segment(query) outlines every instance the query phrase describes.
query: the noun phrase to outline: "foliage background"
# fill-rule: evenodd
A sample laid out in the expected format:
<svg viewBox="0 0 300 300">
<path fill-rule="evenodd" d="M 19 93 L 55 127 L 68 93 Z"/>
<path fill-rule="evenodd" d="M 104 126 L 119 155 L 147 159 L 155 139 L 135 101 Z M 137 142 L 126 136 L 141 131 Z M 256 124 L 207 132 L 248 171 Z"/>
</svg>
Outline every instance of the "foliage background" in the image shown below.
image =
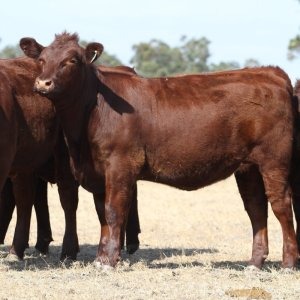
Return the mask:
<svg viewBox="0 0 300 300">
<path fill-rule="evenodd" d="M 165 76 L 183 73 L 195 73 L 213 71 L 232 69 L 236 69 L 241 67 L 238 62 L 234 61 L 225 62 L 223 61 L 215 63 L 210 61 L 211 56 L 209 48 L 210 41 L 205 37 L 197 38 L 189 38 L 186 36 L 182 36 L 179 41 L 178 46 L 172 47 L 162 40 L 156 39 L 152 39 L 148 42 L 141 42 L 132 46 L 133 52 L 134 53 L 129 63 L 135 68 L 138 73 L 144 76 L 153 77 Z M 23 54 L 18 45 L 8 45 L 0 50 L 0 58 L 14 58 L 23 55 Z M 104 51 L 97 63 L 110 66 L 115 66 L 125 64 L 115 55 Z M 250 58 L 244 62 L 244 66 L 258 66 L 259 63 L 256 59 Z M 83 46 L 87 45 L 87 41 L 81 41 L 81 45 Z"/>
</svg>

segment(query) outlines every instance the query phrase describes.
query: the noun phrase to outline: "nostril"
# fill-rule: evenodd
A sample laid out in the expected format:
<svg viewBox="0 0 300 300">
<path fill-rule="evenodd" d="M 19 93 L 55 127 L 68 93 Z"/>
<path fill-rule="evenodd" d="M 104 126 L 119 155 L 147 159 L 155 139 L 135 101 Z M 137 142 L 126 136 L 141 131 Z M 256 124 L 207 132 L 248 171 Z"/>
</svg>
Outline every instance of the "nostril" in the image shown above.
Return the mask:
<svg viewBox="0 0 300 300">
<path fill-rule="evenodd" d="M 45 86 L 49 86 L 48 87 L 52 84 L 52 81 L 50 80 L 45 82 Z"/>
</svg>

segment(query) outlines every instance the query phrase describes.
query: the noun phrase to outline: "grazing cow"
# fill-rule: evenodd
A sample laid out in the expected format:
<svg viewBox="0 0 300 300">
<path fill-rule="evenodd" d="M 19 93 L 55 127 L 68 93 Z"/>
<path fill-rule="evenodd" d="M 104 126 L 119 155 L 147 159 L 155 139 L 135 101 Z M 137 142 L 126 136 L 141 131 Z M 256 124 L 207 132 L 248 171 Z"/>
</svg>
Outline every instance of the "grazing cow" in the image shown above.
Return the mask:
<svg viewBox="0 0 300 300">
<path fill-rule="evenodd" d="M 120 235 L 127 218 L 132 196 L 133 187 L 139 179 L 163 183 L 186 190 L 193 190 L 223 179 L 235 172 L 240 190 L 253 227 L 253 249 L 250 264 L 261 267 L 268 253 L 266 195 L 282 228 L 283 238 L 283 267 L 295 267 L 298 255 L 292 214 L 290 189 L 288 179 L 292 149 L 294 117 L 292 87 L 288 76 L 278 67 L 255 68 L 206 74 L 147 79 L 131 74 L 116 72 L 101 72 L 90 62 L 104 50 L 100 43 L 89 43 L 85 49 L 79 46 L 77 34 L 64 33 L 56 36 L 54 42 L 45 48 L 31 38 L 21 38 L 20 45 L 26 55 L 37 59 L 42 69 L 34 84 L 35 90 L 49 98 L 54 105 L 63 128 L 71 158 L 73 172 L 82 186 L 93 193 L 99 201 L 101 236 L 96 261 L 98 265 L 115 266 L 120 257 Z"/>
</svg>

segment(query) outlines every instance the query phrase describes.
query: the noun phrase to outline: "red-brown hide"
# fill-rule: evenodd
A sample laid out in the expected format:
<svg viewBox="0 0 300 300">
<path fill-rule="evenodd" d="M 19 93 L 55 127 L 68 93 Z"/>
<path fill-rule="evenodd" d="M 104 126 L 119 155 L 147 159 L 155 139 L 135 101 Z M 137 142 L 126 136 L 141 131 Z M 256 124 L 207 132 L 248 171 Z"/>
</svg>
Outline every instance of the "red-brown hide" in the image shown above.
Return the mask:
<svg viewBox="0 0 300 300">
<path fill-rule="evenodd" d="M 105 188 L 105 202 L 99 202 L 101 229 L 101 237 L 96 261 L 101 264 L 115 266 L 120 256 L 120 235 L 127 218 L 132 196 L 132 189 L 138 179 L 149 180 L 163 183 L 187 190 L 196 189 L 223 179 L 235 172 L 239 188 L 253 227 L 253 249 L 250 263 L 260 268 L 268 253 L 267 228 L 267 197 L 281 225 L 283 234 L 283 267 L 295 267 L 298 254 L 292 215 L 290 190 L 288 179 L 292 150 L 294 123 L 292 86 L 288 77 L 279 67 L 267 67 L 203 74 L 150 79 L 131 74 L 116 72 L 102 72 L 91 65 L 92 52 L 100 55 L 103 49 L 102 44 L 92 43 L 85 49 L 79 46 L 77 35 L 64 34 L 58 35 L 50 46 L 40 51 L 34 39 L 24 38 L 20 44 L 26 54 L 39 60 L 42 70 L 35 82 L 35 90 L 47 96 L 54 104 L 66 137 L 75 175 L 82 186 L 96 195 Z"/>
<path fill-rule="evenodd" d="M 4 188 L 1 195 L 0 216 L 0 241 L 3 242 L 15 204 L 17 208 L 17 222 L 11 252 L 23 259 L 24 251 L 28 244 L 29 231 L 32 203 L 37 211 L 38 237 L 36 248 L 43 252 L 48 252 L 48 246 L 52 239 L 47 201 L 47 188 L 46 181 L 57 182 L 60 194 L 61 203 L 65 211 L 66 227 L 62 251 L 62 257 L 76 258 L 78 250 L 78 240 L 76 230 L 76 211 L 78 199 L 77 190 L 77 185 L 69 169 L 69 159 L 59 127 L 58 122 L 53 105 L 40 96 L 33 92 L 32 88 L 35 77 L 38 73 L 39 67 L 34 60 L 26 58 L 19 58 L 15 59 L 0 59 L 0 126 L 2 134 L 0 144 L 0 190 Z"/>
<path fill-rule="evenodd" d="M 13 111 L 11 118 L 4 118 L 3 124 L 15 129 L 1 141 L 6 143 L 0 149 L 4 153 L 3 158 L 11 154 L 11 159 L 6 161 L 8 167 L 3 172 L 3 179 L 10 167 L 9 177 L 14 181 L 21 176 L 33 182 L 31 188 L 23 183 L 25 179 L 17 179 L 20 183 L 15 183 L 15 192 L 21 196 L 17 197 L 18 215 L 17 227 L 11 252 L 22 258 L 28 233 L 31 208 L 33 198 L 37 216 L 38 230 L 36 249 L 47 253 L 49 244 L 52 238 L 47 201 L 47 187 L 45 180 L 53 183 L 57 182 L 62 205 L 65 212 L 66 224 L 66 230 L 62 249 L 61 258 L 69 257 L 75 260 L 78 250 L 78 240 L 76 232 L 76 212 L 78 199 L 77 186 L 69 169 L 69 157 L 65 147 L 65 143 L 58 127 L 58 122 L 52 105 L 42 97 L 33 92 L 33 83 L 38 67 L 33 60 L 26 58 L 19 58 L 10 60 L 0 60 L 0 75 L 5 76 L 7 82 L 2 82 L 1 107 L 3 111 Z M 13 192 L 13 186 L 8 179 L 3 190 L 0 205 L 0 242 L 3 243 L 16 201 Z M 131 212 L 133 222 L 127 224 L 126 237 L 127 252 L 134 253 L 139 246 L 138 233 L 140 233 L 136 197 Z M 123 66 L 113 68 L 118 72 L 127 72 L 134 73 L 133 69 Z M 109 70 L 109 67 L 100 66 L 104 70 Z M 16 140 L 13 144 L 9 137 Z M 21 223 L 26 218 L 26 224 Z M 48 159 L 51 155 L 56 157 Z M 23 210 L 25 205 L 28 210 Z M 10 97 L 11 101 L 6 101 Z M 13 152 L 10 147 L 14 147 Z"/>
</svg>

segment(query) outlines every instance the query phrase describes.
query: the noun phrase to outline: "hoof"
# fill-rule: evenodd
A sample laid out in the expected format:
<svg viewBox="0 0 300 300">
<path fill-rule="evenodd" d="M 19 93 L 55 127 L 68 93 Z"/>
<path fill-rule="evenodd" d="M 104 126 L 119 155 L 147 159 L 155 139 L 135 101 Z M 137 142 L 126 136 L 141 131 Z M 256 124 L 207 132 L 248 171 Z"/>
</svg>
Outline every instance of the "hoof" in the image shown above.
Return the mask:
<svg viewBox="0 0 300 300">
<path fill-rule="evenodd" d="M 43 255 L 47 255 L 49 252 L 49 247 L 47 246 L 48 247 L 43 247 L 35 246 L 36 251 L 41 254 Z"/>
<path fill-rule="evenodd" d="M 61 262 L 68 261 L 76 261 L 77 259 L 77 255 L 71 255 L 61 254 L 60 259 Z"/>
<path fill-rule="evenodd" d="M 75 261 L 76 259 L 77 261 L 77 254 L 80 252 L 78 242 L 77 244 L 67 247 L 63 245 L 61 253 L 60 260 L 63 261 L 67 259 Z"/>
<path fill-rule="evenodd" d="M 48 254 L 49 250 L 49 245 L 51 241 L 53 241 L 52 237 L 49 241 L 49 239 L 47 240 L 38 240 L 35 246 L 35 249 L 40 252 L 40 253 L 44 255 Z"/>
<path fill-rule="evenodd" d="M 283 262 L 281 267 L 283 268 L 281 269 L 295 269 L 297 265 L 297 258 L 294 262 L 290 262 L 286 263 Z"/>
<path fill-rule="evenodd" d="M 18 257 L 19 260 L 23 260 L 24 256 L 24 251 L 25 249 L 22 251 L 23 250 L 17 251 L 15 246 L 12 246 L 9 251 L 9 255 L 13 255 Z"/>
<path fill-rule="evenodd" d="M 138 243 L 136 244 L 130 244 L 126 245 L 126 250 L 128 254 L 133 254 L 139 249 L 139 245 Z"/>
<path fill-rule="evenodd" d="M 79 252 L 79 246 L 77 247 L 67 251 L 63 248 L 61 253 L 60 260 L 62 261 L 69 260 L 76 261 L 77 259 L 77 255 Z"/>
</svg>

